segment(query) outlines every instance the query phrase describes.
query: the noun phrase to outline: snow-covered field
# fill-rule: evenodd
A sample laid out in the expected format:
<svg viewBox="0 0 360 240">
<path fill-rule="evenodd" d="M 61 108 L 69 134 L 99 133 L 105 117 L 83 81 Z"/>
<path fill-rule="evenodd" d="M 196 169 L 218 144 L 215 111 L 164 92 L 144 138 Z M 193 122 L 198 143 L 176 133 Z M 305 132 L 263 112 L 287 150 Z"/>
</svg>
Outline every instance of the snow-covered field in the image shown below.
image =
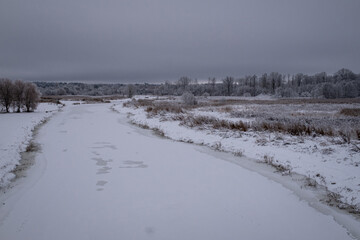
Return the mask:
<svg viewBox="0 0 360 240">
<path fill-rule="evenodd" d="M 0 239 L 54 239 L 230 239 L 347 239 L 360 238 L 359 223 L 353 216 L 333 209 L 315 201 L 311 191 L 289 187 L 291 183 L 261 172 L 266 172 L 267 165 L 258 165 L 252 170 L 235 163 L 238 157 L 229 154 L 213 151 L 206 147 L 173 141 L 155 136 L 151 131 L 142 129 L 129 124 L 125 114 L 117 113 L 113 110 L 113 103 L 105 104 L 68 104 L 39 129 L 35 141 L 41 145 L 41 151 L 37 153 L 34 166 L 29 169 L 26 178 L 22 178 L 18 184 L 0 197 Z M 115 107 L 120 111 L 130 111 L 119 106 Z"/>
<path fill-rule="evenodd" d="M 187 109 L 180 113 L 176 113 L 176 110 L 162 111 L 154 113 L 145 106 L 130 103 L 123 107 L 123 102 L 114 105 L 115 110 L 121 113 L 127 113 L 131 121 L 136 124 L 148 128 L 155 129 L 158 133 L 174 140 L 205 145 L 217 150 L 229 152 L 261 162 L 265 162 L 276 167 L 277 170 L 283 174 L 297 173 L 307 177 L 306 185 L 316 187 L 323 186 L 329 190 L 330 197 L 334 199 L 336 205 L 341 208 L 346 208 L 350 211 L 360 211 L 360 141 L 353 137 L 349 143 L 344 143 L 344 138 L 336 134 L 335 131 L 349 132 L 354 129 L 359 129 L 359 117 L 345 117 L 339 115 L 339 111 L 344 108 L 359 108 L 360 104 L 356 103 L 344 104 L 297 104 L 293 105 L 283 104 L 254 104 L 210 106 Z M 309 122 L 316 127 L 325 129 L 334 128 L 334 136 L 311 135 L 294 136 L 281 132 L 259 131 L 249 130 L 245 132 L 219 128 L 214 128 L 205 124 L 201 125 L 191 124 L 191 120 L 200 116 L 233 122 L 242 121 L 246 123 L 267 119 L 286 119 L 283 121 L 292 121 L 300 118 L 303 122 Z M 157 103 L 164 101 L 160 99 Z"/>
<path fill-rule="evenodd" d="M 12 172 L 15 168 L 21 158 L 20 153 L 25 151 L 32 137 L 34 128 L 56 112 L 59 110 L 59 106 L 55 104 L 45 103 L 40 103 L 36 111 L 29 113 L 24 112 L 22 113 L 1 113 L 0 116 L 0 182 L 0 188 L 6 187 L 15 176 Z"/>
</svg>

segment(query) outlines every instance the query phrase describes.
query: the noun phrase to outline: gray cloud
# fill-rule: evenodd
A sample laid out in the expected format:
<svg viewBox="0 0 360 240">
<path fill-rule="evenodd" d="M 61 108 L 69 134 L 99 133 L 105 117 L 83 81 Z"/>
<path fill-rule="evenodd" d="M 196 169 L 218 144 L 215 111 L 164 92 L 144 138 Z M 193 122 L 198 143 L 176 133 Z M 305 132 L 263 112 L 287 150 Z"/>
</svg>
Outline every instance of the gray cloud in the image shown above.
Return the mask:
<svg viewBox="0 0 360 240">
<path fill-rule="evenodd" d="M 227 75 L 239 76 L 274 71 L 285 73 L 312 73 L 324 71 L 331 73 L 345 66 L 356 72 L 360 72 L 360 31 L 358 31 L 360 2 L 356 0 L 339 1 L 335 0 L 283 0 L 243 1 L 227 0 L 223 1 L 207 0 L 176 1 L 172 0 L 76 0 L 64 0 L 60 1 L 48 0 L 5 0 L 0 2 L 0 76 L 30 80 L 85 81 L 106 81 L 137 82 L 174 80 L 183 75 L 201 79 L 210 76 L 221 77 Z"/>
</svg>

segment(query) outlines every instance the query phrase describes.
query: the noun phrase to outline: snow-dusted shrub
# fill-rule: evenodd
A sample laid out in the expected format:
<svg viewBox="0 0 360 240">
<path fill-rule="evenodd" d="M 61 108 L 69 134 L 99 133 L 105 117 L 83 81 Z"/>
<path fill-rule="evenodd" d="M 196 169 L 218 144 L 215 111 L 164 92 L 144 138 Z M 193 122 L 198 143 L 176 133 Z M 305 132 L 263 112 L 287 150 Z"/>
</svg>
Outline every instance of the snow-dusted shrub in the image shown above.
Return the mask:
<svg viewBox="0 0 360 240">
<path fill-rule="evenodd" d="M 344 129 L 339 131 L 339 135 L 345 143 L 351 143 L 352 135 L 352 131 L 349 129 Z"/>
<path fill-rule="evenodd" d="M 309 92 L 305 91 L 306 92 L 303 92 L 299 95 L 302 97 L 307 97 L 307 98 L 311 97 L 311 94 Z"/>
<path fill-rule="evenodd" d="M 263 156 L 263 162 L 273 167 L 279 172 L 280 172 L 284 175 L 286 174 L 290 174 L 291 169 L 290 166 L 281 164 L 281 163 L 276 160 L 274 160 L 274 157 L 266 154 L 266 155 Z"/>
<path fill-rule="evenodd" d="M 206 92 L 202 95 L 204 98 L 208 98 L 210 95 L 210 94 Z"/>
<path fill-rule="evenodd" d="M 221 142 L 218 141 L 211 145 L 211 146 L 214 150 L 218 151 L 222 151 L 223 148 Z"/>
<path fill-rule="evenodd" d="M 183 97 L 181 97 L 184 104 L 190 106 L 196 105 L 197 103 L 195 96 L 191 93 L 190 92 L 186 92 L 181 96 Z"/>
<path fill-rule="evenodd" d="M 242 157 L 243 155 L 243 150 L 239 150 L 232 153 L 234 154 L 234 155 L 238 157 Z"/>
</svg>

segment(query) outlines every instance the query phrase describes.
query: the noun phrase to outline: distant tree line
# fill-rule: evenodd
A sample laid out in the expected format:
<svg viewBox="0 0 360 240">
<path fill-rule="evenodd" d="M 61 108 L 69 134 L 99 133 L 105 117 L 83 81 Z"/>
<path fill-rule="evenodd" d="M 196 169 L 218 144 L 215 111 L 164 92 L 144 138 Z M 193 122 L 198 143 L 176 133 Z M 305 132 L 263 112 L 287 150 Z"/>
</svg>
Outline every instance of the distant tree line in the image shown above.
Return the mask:
<svg viewBox="0 0 360 240">
<path fill-rule="evenodd" d="M 251 75 L 240 78 L 236 78 L 229 76 L 222 79 L 217 79 L 211 76 L 206 83 L 198 83 L 198 81 L 185 76 L 180 78 L 175 82 L 171 82 L 167 81 L 162 84 L 131 84 L 127 85 L 121 84 L 96 84 L 74 83 L 60 83 L 38 82 L 36 83 L 38 87 L 43 95 L 90 95 L 94 96 L 107 95 L 122 95 L 130 97 L 135 94 L 142 95 L 174 95 L 181 96 L 184 92 L 189 92 L 196 96 L 256 96 L 262 94 L 271 95 L 281 97 L 336 98 L 352 98 L 360 96 L 360 74 L 356 74 L 347 69 L 341 69 L 332 75 L 328 75 L 324 72 L 313 75 L 308 75 L 300 73 L 293 75 L 287 75 L 276 72 L 262 74 L 261 76 L 255 75 Z"/>
<path fill-rule="evenodd" d="M 38 103 L 40 99 L 40 93 L 37 89 L 36 85 L 32 83 L 19 80 L 12 81 L 8 79 L 0 79 L 0 111 L 10 112 L 11 107 L 14 112 L 19 112 L 24 111 L 29 112 L 34 111 L 37 107 Z"/>
</svg>

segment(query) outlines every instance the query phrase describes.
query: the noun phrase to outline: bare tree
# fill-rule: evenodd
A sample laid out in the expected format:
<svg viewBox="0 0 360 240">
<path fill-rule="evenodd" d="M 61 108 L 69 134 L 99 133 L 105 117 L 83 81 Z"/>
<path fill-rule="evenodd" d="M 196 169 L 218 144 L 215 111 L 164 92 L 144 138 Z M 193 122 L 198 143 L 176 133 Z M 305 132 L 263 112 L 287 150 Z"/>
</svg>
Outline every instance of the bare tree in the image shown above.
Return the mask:
<svg viewBox="0 0 360 240">
<path fill-rule="evenodd" d="M 181 88 L 182 92 L 186 92 L 184 91 L 187 90 L 188 87 L 191 82 L 191 79 L 188 77 L 181 77 L 177 82 L 178 86 Z"/>
<path fill-rule="evenodd" d="M 211 95 L 214 95 L 216 83 L 216 78 L 214 77 L 209 77 L 208 80 L 208 84 L 210 85 L 211 89 L 210 88 Z"/>
<path fill-rule="evenodd" d="M 24 96 L 25 84 L 24 82 L 20 80 L 16 80 L 14 83 L 13 90 L 13 97 L 14 107 L 17 108 L 16 112 L 20 112 L 22 107 L 24 103 Z"/>
<path fill-rule="evenodd" d="M 135 92 L 135 86 L 131 84 L 128 84 L 126 88 L 126 94 L 128 98 L 132 98 L 134 96 Z"/>
<path fill-rule="evenodd" d="M 11 80 L 7 79 L 0 79 L 0 103 L 5 107 L 6 111 L 7 112 L 8 112 L 13 100 L 13 84 Z"/>
<path fill-rule="evenodd" d="M 234 83 L 234 78 L 232 77 L 225 77 L 227 78 L 223 79 L 223 84 L 225 88 L 226 94 L 228 96 L 230 96 L 232 92 Z"/>
<path fill-rule="evenodd" d="M 25 83 L 24 94 L 24 105 L 26 109 L 27 113 L 28 112 L 34 111 L 37 107 L 40 98 L 40 94 L 38 91 L 36 87 L 33 83 Z"/>
</svg>

